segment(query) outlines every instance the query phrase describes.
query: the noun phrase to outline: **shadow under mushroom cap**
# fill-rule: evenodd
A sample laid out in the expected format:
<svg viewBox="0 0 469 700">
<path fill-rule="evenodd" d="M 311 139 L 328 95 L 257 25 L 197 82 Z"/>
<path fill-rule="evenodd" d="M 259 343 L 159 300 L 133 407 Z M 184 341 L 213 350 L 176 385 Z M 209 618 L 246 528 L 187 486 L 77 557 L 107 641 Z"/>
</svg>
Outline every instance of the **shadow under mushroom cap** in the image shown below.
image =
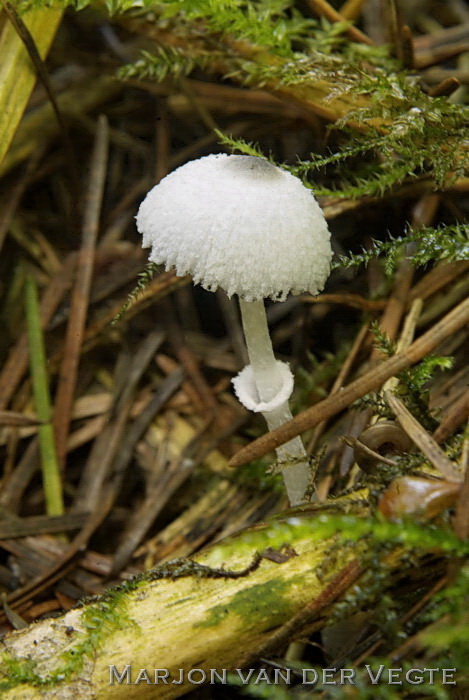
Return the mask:
<svg viewBox="0 0 469 700">
<path fill-rule="evenodd" d="M 137 217 L 137 228 L 143 235 L 143 247 L 152 247 L 149 259 L 157 264 L 164 263 L 167 269 L 174 267 L 178 275 L 192 274 L 195 282 L 212 291 L 221 286 L 230 296 L 235 293 L 250 301 L 270 297 L 277 300 L 284 299 L 289 292 L 298 293 L 305 291 L 315 294 L 321 290 L 329 274 L 331 257 L 330 235 L 325 218 L 312 193 L 297 178 L 262 159 L 249 156 L 218 154 L 192 161 L 172 172 L 150 191 L 140 207 Z"/>
</svg>

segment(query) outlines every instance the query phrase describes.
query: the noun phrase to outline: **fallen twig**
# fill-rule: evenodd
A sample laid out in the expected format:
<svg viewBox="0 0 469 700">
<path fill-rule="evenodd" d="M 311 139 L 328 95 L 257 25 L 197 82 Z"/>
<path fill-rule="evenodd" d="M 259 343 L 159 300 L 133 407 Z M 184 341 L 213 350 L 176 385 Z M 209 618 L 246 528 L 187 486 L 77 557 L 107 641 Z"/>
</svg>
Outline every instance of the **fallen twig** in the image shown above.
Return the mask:
<svg viewBox="0 0 469 700">
<path fill-rule="evenodd" d="M 319 422 L 331 417 L 352 404 L 355 400 L 379 387 L 389 378 L 395 374 L 400 372 L 420 360 L 433 350 L 447 337 L 465 326 L 469 323 L 469 298 L 462 302 L 403 352 L 384 361 L 350 384 L 337 394 L 332 395 L 303 412 L 279 428 L 259 438 L 235 454 L 228 464 L 232 467 L 238 467 L 250 461 L 258 458 L 314 426 Z"/>
</svg>

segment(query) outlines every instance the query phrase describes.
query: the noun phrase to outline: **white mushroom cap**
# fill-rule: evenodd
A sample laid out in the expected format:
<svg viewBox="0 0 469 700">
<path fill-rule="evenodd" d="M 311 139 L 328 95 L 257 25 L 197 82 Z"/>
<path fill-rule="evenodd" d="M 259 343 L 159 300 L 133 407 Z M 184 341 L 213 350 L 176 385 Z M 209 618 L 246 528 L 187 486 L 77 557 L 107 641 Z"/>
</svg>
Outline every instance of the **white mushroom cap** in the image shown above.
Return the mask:
<svg viewBox="0 0 469 700">
<path fill-rule="evenodd" d="M 164 263 L 167 269 L 174 267 L 178 275 L 192 274 L 195 282 L 212 291 L 221 286 L 229 295 L 238 294 L 248 301 L 270 297 L 282 301 L 289 292 L 298 293 L 306 291 L 316 294 L 322 289 L 330 271 L 331 252 L 330 235 L 325 218 L 312 193 L 293 175 L 257 157 L 217 154 L 187 163 L 170 174 L 151 190 L 141 205 L 136 218 L 138 230 L 143 234 L 143 247 L 152 247 L 149 259 L 157 264 Z"/>
</svg>

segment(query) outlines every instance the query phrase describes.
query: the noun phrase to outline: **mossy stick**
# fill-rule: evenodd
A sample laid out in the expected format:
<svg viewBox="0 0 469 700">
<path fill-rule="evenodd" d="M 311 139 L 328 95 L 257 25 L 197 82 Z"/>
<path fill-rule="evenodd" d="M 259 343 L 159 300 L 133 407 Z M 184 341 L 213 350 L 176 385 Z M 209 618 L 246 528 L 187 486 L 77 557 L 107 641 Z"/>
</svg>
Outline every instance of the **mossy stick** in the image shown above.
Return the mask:
<svg viewBox="0 0 469 700">
<path fill-rule="evenodd" d="M 344 496 L 324 506 L 303 508 L 238 533 L 189 559 L 177 559 L 163 564 L 54 619 L 41 620 L 29 628 L 6 636 L 0 654 L 0 691 L 4 700 L 70 698 L 111 700 L 154 697 L 166 700 L 179 697 L 194 689 L 194 682 L 211 683 L 211 673 L 238 669 L 279 652 L 290 639 L 321 630 L 331 621 L 333 611 L 343 619 L 357 606 L 376 607 L 380 597 L 412 574 L 423 582 L 434 564 L 422 566 L 428 555 L 464 556 L 468 547 L 451 532 L 409 520 L 405 525 L 373 518 L 365 490 Z M 296 554 L 278 562 L 258 555 L 268 547 L 279 548 L 285 541 Z M 333 607 L 346 597 L 345 608 Z"/>
<path fill-rule="evenodd" d="M 55 446 L 54 435 L 51 420 L 50 396 L 47 373 L 43 334 L 41 328 L 37 288 L 33 277 L 27 276 L 25 288 L 26 314 L 29 344 L 30 366 L 37 417 L 42 423 L 38 429 L 41 460 L 46 509 L 48 515 L 61 515 L 64 511 L 62 487 Z"/>
<path fill-rule="evenodd" d="M 243 532 L 200 553 L 192 559 L 179 559 L 157 568 L 54 620 L 44 620 L 22 632 L 9 635 L 0 654 L 0 691 L 4 698 L 76 697 L 123 698 L 147 697 L 150 689 L 155 697 L 169 700 L 192 690 L 186 677 L 192 668 L 200 668 L 210 676 L 210 669 L 238 668 L 245 654 L 255 654 L 256 649 L 270 639 L 273 627 L 282 626 L 312 601 L 320 598 L 332 579 L 364 549 L 362 544 L 344 546 L 319 578 L 315 571 L 331 550 L 331 536 L 311 537 L 317 523 L 314 512 L 284 526 L 273 521 Z M 176 682 L 182 669 L 184 680 L 182 684 L 161 681 L 154 689 L 145 682 L 133 683 L 140 669 L 148 668 L 153 682 L 155 666 L 169 671 Z M 259 560 L 258 553 L 268 545 L 279 546 L 286 538 L 296 554 L 280 564 L 267 559 Z M 364 518 L 369 512 L 369 507 L 359 500 L 353 510 Z M 344 594 L 342 589 L 328 604 L 332 604 Z M 114 670 L 120 675 L 124 672 L 123 683 L 116 680 Z M 192 644 L 183 645 L 180 640 L 189 638 Z M 126 680 L 126 669 L 135 676 Z"/>
</svg>

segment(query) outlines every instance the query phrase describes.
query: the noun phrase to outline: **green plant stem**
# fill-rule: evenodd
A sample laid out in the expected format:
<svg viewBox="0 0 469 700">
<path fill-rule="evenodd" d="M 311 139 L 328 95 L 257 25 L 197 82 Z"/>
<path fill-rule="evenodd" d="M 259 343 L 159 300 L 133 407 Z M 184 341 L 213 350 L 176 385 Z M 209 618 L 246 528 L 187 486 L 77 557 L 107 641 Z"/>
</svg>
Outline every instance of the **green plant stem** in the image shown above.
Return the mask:
<svg viewBox="0 0 469 700">
<path fill-rule="evenodd" d="M 51 420 L 52 416 L 43 335 L 40 323 L 39 309 L 37 288 L 34 279 L 27 275 L 25 287 L 25 295 L 26 317 L 29 345 L 30 365 L 33 387 L 34 398 L 37 416 L 41 422 L 38 431 L 42 470 L 47 515 L 62 515 L 64 511 L 62 487 Z"/>
</svg>

